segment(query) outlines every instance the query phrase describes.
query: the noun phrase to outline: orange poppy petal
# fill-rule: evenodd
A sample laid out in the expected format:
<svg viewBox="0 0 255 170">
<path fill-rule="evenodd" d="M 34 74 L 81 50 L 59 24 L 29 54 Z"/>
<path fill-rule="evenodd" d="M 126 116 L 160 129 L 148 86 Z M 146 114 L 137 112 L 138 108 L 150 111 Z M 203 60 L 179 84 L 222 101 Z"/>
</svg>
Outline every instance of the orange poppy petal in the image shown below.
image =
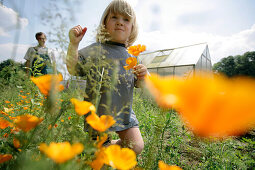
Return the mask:
<svg viewBox="0 0 255 170">
<path fill-rule="evenodd" d="M 151 92 L 159 106 L 167 108 L 175 108 L 180 114 L 182 118 L 189 128 L 197 135 L 207 137 L 222 137 L 235 135 L 239 135 L 249 130 L 255 126 L 255 108 L 251 106 L 255 103 L 255 99 L 250 96 L 255 96 L 254 86 L 255 88 L 255 80 L 246 78 L 229 79 L 223 76 L 212 77 L 212 75 L 206 74 L 198 74 L 194 77 L 186 80 L 176 77 L 174 79 L 169 77 L 163 77 L 153 74 L 151 76 L 147 76 L 145 80 L 148 88 Z"/>
<path fill-rule="evenodd" d="M 78 154 L 79 154 L 83 151 L 84 147 L 81 143 L 77 143 L 72 145 L 68 142 L 58 143 L 53 142 L 48 146 L 44 143 L 40 144 L 40 146 L 39 148 L 41 152 L 43 152 L 50 158 L 57 163 L 63 163 L 73 158 Z"/>
<path fill-rule="evenodd" d="M 76 113 L 81 116 L 86 114 L 91 111 L 91 112 L 95 112 L 96 110 L 95 106 L 91 103 L 86 101 L 81 101 L 74 98 L 73 98 L 70 100 L 73 105 L 74 103 Z"/>
<path fill-rule="evenodd" d="M 160 170 L 181 170 L 183 169 L 177 166 L 171 165 L 171 166 L 164 163 L 163 161 L 159 161 L 158 164 Z"/>
<path fill-rule="evenodd" d="M 92 112 L 92 114 L 87 117 L 86 120 L 89 125 L 96 130 L 100 132 L 104 132 L 105 131 L 112 126 L 116 122 L 112 116 L 106 115 L 102 115 L 101 117 L 97 116 L 97 114 Z"/>
<path fill-rule="evenodd" d="M 107 156 L 108 160 L 107 164 L 113 167 L 113 168 L 120 169 L 132 169 L 137 163 L 136 159 L 136 155 L 134 151 L 128 148 L 122 148 L 118 145 L 110 145 L 105 149 L 105 153 Z"/>
</svg>

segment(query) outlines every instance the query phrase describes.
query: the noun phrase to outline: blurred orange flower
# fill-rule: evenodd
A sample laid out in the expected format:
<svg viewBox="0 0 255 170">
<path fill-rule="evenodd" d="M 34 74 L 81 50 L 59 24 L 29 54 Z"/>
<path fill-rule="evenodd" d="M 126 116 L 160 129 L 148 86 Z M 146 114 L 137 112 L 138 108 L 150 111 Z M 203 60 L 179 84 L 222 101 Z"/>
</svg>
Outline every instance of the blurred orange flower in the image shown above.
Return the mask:
<svg viewBox="0 0 255 170">
<path fill-rule="evenodd" d="M 108 159 L 106 154 L 105 153 L 105 148 L 103 147 L 101 148 L 100 149 L 96 151 L 95 156 L 96 154 L 96 159 L 91 162 L 90 165 L 94 170 L 100 170 L 103 166 L 103 165 L 108 163 Z"/>
<path fill-rule="evenodd" d="M 110 145 L 105 149 L 105 153 L 107 157 L 108 161 L 107 164 L 113 167 L 113 168 L 120 169 L 132 169 L 137 163 L 136 159 L 136 155 L 134 151 L 128 148 L 122 148 L 118 145 Z"/>
<path fill-rule="evenodd" d="M 20 141 L 18 139 L 14 138 L 13 139 L 13 143 L 15 148 L 20 148 L 21 144 L 20 146 Z"/>
<path fill-rule="evenodd" d="M 71 116 L 69 116 L 68 119 L 69 121 L 71 118 Z"/>
<path fill-rule="evenodd" d="M 133 55 L 136 56 L 137 56 L 142 52 L 146 50 L 146 46 L 145 45 L 137 44 L 139 45 L 130 46 L 128 49 L 128 53 Z"/>
<path fill-rule="evenodd" d="M 50 95 L 49 94 L 49 92 L 52 88 L 53 92 L 58 91 L 62 91 L 64 88 L 64 86 L 60 84 L 59 84 L 63 79 L 62 75 L 60 74 L 56 75 L 52 75 L 49 74 L 45 75 L 38 77 L 31 77 L 31 79 L 38 87 L 41 92 L 42 93 L 46 96 Z"/>
<path fill-rule="evenodd" d="M 6 104 L 7 102 L 7 104 L 11 102 L 9 101 L 5 101 Z"/>
<path fill-rule="evenodd" d="M 180 114 L 182 118 L 189 128 L 197 135 L 207 137 L 223 137 L 235 135 L 239 135 L 249 130 L 255 126 L 255 107 L 253 107 L 255 100 L 254 95 L 255 97 L 255 80 L 247 78 L 237 78 L 229 79 L 223 76 L 213 76 L 207 72 L 202 74 L 197 74 L 192 78 L 185 80 L 182 78 L 175 77 L 174 79 L 169 77 L 162 77 L 152 73 L 151 76 L 147 76 L 145 80 L 147 87 L 155 98 L 159 106 L 166 108 L 175 108 Z"/>
<path fill-rule="evenodd" d="M 0 117 L 0 129 L 4 129 L 10 126 L 11 128 L 12 124 L 8 121 L 6 120 L 2 117 Z"/>
<path fill-rule="evenodd" d="M 2 163 L 10 160 L 11 158 L 12 160 L 12 155 L 10 154 L 0 154 L 0 163 Z"/>
<path fill-rule="evenodd" d="M 159 161 L 158 164 L 160 170 L 181 170 L 183 169 L 177 166 L 172 165 L 172 166 L 166 164 L 162 161 Z"/>
<path fill-rule="evenodd" d="M 44 118 L 39 118 L 35 116 L 31 115 L 27 115 L 29 114 L 25 115 L 17 116 L 14 120 L 14 122 L 18 128 L 22 129 L 25 132 L 27 132 L 34 128 L 39 124 L 40 124 L 43 119 Z"/>
<path fill-rule="evenodd" d="M 91 112 L 95 112 L 96 110 L 95 106 L 91 103 L 86 101 L 81 101 L 74 98 L 73 98 L 70 100 L 73 105 L 74 103 L 76 113 L 81 116 L 86 114 L 91 111 Z"/>
<path fill-rule="evenodd" d="M 102 115 L 99 119 L 99 117 L 96 113 L 92 112 L 86 119 L 87 122 L 91 127 L 100 132 L 104 132 L 105 131 L 112 126 L 116 122 L 112 116 L 106 115 Z"/>
<path fill-rule="evenodd" d="M 102 148 L 102 146 L 107 139 L 108 137 L 109 136 L 105 133 L 104 135 L 100 137 L 100 140 L 98 135 L 97 137 L 97 148 Z"/>
<path fill-rule="evenodd" d="M 40 148 L 39 146 L 40 151 L 44 153 L 50 158 L 57 163 L 63 163 L 73 158 L 78 154 L 79 154 L 83 151 L 84 147 L 81 143 L 77 143 L 72 145 L 68 142 L 58 143 L 51 142 L 49 146 L 48 146 L 44 143 L 40 144 Z"/>
<path fill-rule="evenodd" d="M 137 59 L 134 57 L 130 57 L 126 59 L 126 64 L 129 64 L 127 66 L 123 66 L 125 70 L 127 70 L 131 69 L 135 66 L 137 65 Z"/>
<path fill-rule="evenodd" d="M 24 110 L 30 109 L 27 107 L 23 107 Z"/>
</svg>

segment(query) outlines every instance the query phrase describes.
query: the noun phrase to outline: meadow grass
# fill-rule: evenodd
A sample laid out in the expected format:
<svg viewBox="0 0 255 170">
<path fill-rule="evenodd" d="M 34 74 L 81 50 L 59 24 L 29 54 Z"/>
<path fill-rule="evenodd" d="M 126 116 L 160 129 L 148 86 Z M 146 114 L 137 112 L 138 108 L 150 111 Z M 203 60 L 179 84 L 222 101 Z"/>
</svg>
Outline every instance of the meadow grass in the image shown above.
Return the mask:
<svg viewBox="0 0 255 170">
<path fill-rule="evenodd" d="M 7 162 L 0 164 L 0 169 L 91 169 L 87 163 L 93 159 L 96 148 L 88 133 L 83 131 L 84 123 L 84 118 L 79 116 L 75 113 L 74 108 L 70 101 L 71 97 L 82 98 L 81 93 L 76 89 L 67 89 L 61 92 L 54 99 L 47 99 L 41 94 L 36 86 L 28 79 L 23 82 L 13 81 L 18 83 L 6 86 L 2 85 L 0 92 L 1 98 L 0 102 L 1 106 L 0 110 L 4 111 L 4 107 L 14 109 L 8 113 L 11 116 L 16 116 L 24 114 L 31 114 L 36 116 L 45 118 L 43 122 L 34 129 L 26 133 L 22 132 L 15 134 L 10 133 L 10 128 L 1 129 L 0 146 L 0 153 L 12 153 L 13 159 Z M 160 109 L 146 91 L 141 89 L 136 89 L 134 95 L 133 108 L 139 121 L 139 126 L 145 143 L 145 147 L 143 151 L 137 158 L 138 162 L 137 166 L 143 169 L 158 169 L 158 161 L 161 160 L 170 165 L 176 165 L 184 169 L 253 169 L 255 166 L 255 141 L 253 135 L 236 138 L 230 138 L 223 140 L 215 140 L 203 139 L 193 135 L 185 126 L 178 115 L 174 110 L 168 110 Z M 68 141 L 71 143 L 80 142 L 85 146 L 84 152 L 73 159 L 62 164 L 56 164 L 50 159 L 39 151 L 38 147 L 40 143 L 61 142 Z M 21 147 L 18 149 L 13 146 L 13 137 L 16 136 L 21 143 Z M 117 134 L 111 133 L 113 139 L 117 138 Z M 24 107 L 29 107 L 25 111 Z M 8 133 L 8 138 L 4 135 Z"/>
</svg>

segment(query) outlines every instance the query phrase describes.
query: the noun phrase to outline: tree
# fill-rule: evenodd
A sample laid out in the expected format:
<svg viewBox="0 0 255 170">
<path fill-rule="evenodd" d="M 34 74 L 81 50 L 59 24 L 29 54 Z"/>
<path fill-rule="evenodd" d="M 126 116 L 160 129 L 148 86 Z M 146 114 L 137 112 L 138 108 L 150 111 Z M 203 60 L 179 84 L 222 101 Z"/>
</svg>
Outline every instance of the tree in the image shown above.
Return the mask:
<svg viewBox="0 0 255 170">
<path fill-rule="evenodd" d="M 234 56 L 230 56 L 226 58 L 221 59 L 220 62 L 216 63 L 213 65 L 213 69 L 215 72 L 222 73 L 229 77 L 237 76 L 238 75 L 255 77 L 255 51 L 251 52 L 246 52 L 245 54 L 241 55 Z"/>
</svg>

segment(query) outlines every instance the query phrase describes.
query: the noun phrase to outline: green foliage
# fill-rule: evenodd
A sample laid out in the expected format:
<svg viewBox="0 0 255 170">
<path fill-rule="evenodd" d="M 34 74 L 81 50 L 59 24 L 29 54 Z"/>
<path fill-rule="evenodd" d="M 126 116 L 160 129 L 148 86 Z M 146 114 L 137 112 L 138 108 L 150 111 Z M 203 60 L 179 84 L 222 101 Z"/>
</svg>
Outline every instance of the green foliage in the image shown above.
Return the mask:
<svg viewBox="0 0 255 170">
<path fill-rule="evenodd" d="M 240 138 L 231 138 L 223 140 L 206 139 L 195 136 L 183 124 L 178 114 L 172 110 L 163 110 L 157 107 L 152 99 L 144 92 L 139 89 L 137 89 L 135 94 L 133 107 L 139 121 L 139 125 L 145 144 L 144 152 L 138 157 L 139 163 L 138 161 L 139 166 L 145 169 L 157 169 L 159 159 L 170 165 L 177 165 L 184 169 L 253 169 L 255 163 L 254 144 L 255 140 L 254 136 L 249 138 L 245 137 Z"/>
<path fill-rule="evenodd" d="M 230 56 L 226 58 L 221 59 L 221 61 L 217 63 L 214 64 L 213 69 L 216 72 L 222 73 L 228 76 L 229 77 L 238 76 L 236 75 L 241 75 L 255 77 L 255 51 L 251 52 L 246 52 L 245 54 L 241 55 L 234 56 Z"/>
<path fill-rule="evenodd" d="M 0 79 L 1 85 L 0 83 L 0 88 L 7 85 L 14 86 L 20 85 L 26 79 L 27 79 L 24 69 L 24 65 L 20 63 L 18 63 L 10 59 L 6 60 L 1 63 L 0 64 Z"/>
</svg>

